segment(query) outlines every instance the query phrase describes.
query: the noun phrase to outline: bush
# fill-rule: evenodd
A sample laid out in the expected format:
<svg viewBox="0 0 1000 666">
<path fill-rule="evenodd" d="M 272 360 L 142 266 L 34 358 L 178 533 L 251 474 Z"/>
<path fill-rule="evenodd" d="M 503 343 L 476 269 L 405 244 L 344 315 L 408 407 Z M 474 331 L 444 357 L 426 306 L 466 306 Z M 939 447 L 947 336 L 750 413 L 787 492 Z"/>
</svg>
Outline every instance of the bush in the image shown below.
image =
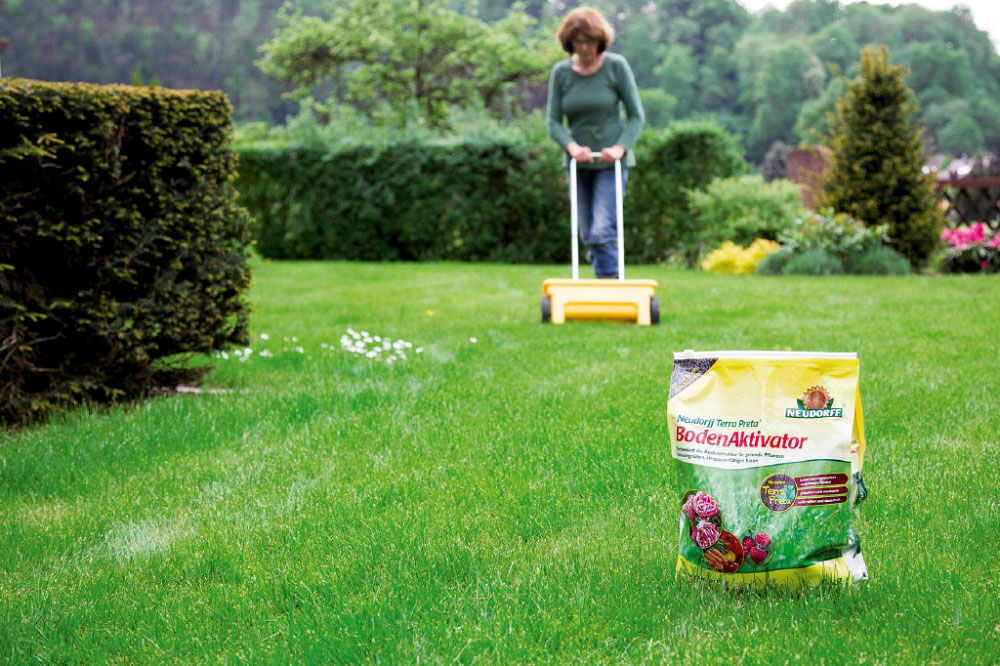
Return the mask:
<svg viewBox="0 0 1000 666">
<path fill-rule="evenodd" d="M 0 387 L 0 419 L 10 424 L 33 420 L 54 407 L 89 400 L 109 400 L 142 394 L 161 382 L 189 379 L 201 373 L 186 368 L 176 355 L 215 350 L 247 342 L 249 270 L 245 261 L 249 237 L 247 213 L 236 205 L 231 183 L 236 159 L 227 148 L 231 127 L 229 102 L 221 93 L 177 92 L 162 89 L 40 83 L 21 79 L 2 79 L 0 93 L 0 182 L 5 183 L 0 199 L 0 354 L 5 359 Z"/>
<path fill-rule="evenodd" d="M 879 245 L 871 247 L 849 256 L 844 266 L 847 273 L 854 274 L 881 275 L 904 275 L 912 272 L 908 260 L 890 247 Z"/>
<path fill-rule="evenodd" d="M 714 178 L 727 178 L 749 173 L 749 167 L 743 159 L 743 150 L 737 139 L 713 121 L 680 121 L 661 131 L 647 130 L 641 134 L 636 147 L 638 166 L 630 176 L 626 206 L 626 251 L 630 261 L 658 262 L 670 255 L 678 256 L 690 266 L 695 267 L 703 248 L 699 226 L 688 201 L 687 191 L 705 188 Z"/>
<path fill-rule="evenodd" d="M 834 255 L 823 249 L 817 248 L 793 255 L 787 262 L 782 271 L 782 275 L 827 275 L 840 274 L 844 272 L 843 263 Z"/>
<path fill-rule="evenodd" d="M 797 255 L 810 250 L 820 249 L 838 258 L 841 263 L 846 262 L 851 255 L 859 253 L 869 248 L 884 244 L 887 240 L 885 225 L 867 226 L 846 214 L 834 213 L 831 208 L 823 213 L 810 212 L 795 221 L 792 227 L 779 235 L 779 241 L 784 249 Z"/>
<path fill-rule="evenodd" d="M 290 146 L 261 144 L 239 147 L 241 163 L 238 184 L 242 200 L 255 219 L 255 234 L 260 252 L 267 257 L 287 259 L 337 259 L 379 261 L 408 260 L 442 260 L 558 263 L 569 261 L 569 210 L 568 191 L 558 149 L 553 146 L 539 147 L 524 143 L 464 142 L 439 141 L 354 145 L 304 144 Z"/>
<path fill-rule="evenodd" d="M 783 275 L 785 267 L 795 255 L 789 251 L 781 250 L 779 251 L 770 253 L 765 256 L 764 259 L 757 264 L 755 272 L 758 275 L 764 275 L 768 276 Z"/>
<path fill-rule="evenodd" d="M 775 241 L 779 234 L 793 226 L 796 219 L 806 215 L 802 202 L 799 187 L 787 180 L 776 180 L 766 184 L 761 176 L 748 175 L 731 178 L 714 180 L 702 190 L 695 190 L 688 193 L 690 205 L 695 214 L 704 247 L 715 247 L 727 239 L 739 245 L 751 244 L 757 237 Z"/>
<path fill-rule="evenodd" d="M 1000 230 L 995 230 L 982 222 L 969 225 L 964 225 L 954 228 L 945 228 L 940 236 L 946 244 L 940 268 L 945 272 L 956 273 L 986 272 L 991 273 L 1000 272 Z"/>
<path fill-rule="evenodd" d="M 709 253 L 701 263 L 701 269 L 718 273 L 745 274 L 753 274 L 758 264 L 768 255 L 780 251 L 779 244 L 771 240 L 757 238 L 750 246 L 745 248 L 730 241 L 726 241 L 717 249 Z"/>
</svg>

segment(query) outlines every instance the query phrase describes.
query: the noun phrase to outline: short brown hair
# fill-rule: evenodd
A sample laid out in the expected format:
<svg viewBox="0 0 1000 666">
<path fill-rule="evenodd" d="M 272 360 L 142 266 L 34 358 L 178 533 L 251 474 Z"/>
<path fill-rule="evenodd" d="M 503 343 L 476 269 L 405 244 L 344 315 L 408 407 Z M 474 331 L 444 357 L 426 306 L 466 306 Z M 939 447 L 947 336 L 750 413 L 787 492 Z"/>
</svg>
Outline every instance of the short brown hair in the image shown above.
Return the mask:
<svg viewBox="0 0 1000 666">
<path fill-rule="evenodd" d="M 614 40 L 614 30 L 600 12 L 590 7 L 578 7 L 570 12 L 563 21 L 557 33 L 557 39 L 567 53 L 573 54 L 572 40 L 580 38 L 591 39 L 598 41 L 598 52 L 602 54 Z"/>
</svg>

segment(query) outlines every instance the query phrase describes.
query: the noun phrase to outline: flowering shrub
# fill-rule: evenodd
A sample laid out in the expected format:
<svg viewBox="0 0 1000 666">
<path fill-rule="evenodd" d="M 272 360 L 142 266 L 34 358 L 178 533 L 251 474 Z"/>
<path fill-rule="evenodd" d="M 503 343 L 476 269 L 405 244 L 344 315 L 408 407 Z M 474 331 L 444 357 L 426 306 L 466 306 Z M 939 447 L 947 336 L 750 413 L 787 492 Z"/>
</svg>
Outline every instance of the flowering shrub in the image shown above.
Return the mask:
<svg viewBox="0 0 1000 666">
<path fill-rule="evenodd" d="M 971 225 L 954 228 L 945 228 L 940 236 L 947 244 L 942 268 L 947 272 L 1000 272 L 1000 234 L 981 222 Z"/>
<path fill-rule="evenodd" d="M 747 248 L 737 245 L 731 241 L 726 241 L 717 249 L 709 253 L 701 263 L 701 269 L 719 273 L 751 274 L 755 272 L 758 263 L 770 253 L 775 252 L 781 249 L 780 245 L 774 241 L 758 238 Z"/>
</svg>

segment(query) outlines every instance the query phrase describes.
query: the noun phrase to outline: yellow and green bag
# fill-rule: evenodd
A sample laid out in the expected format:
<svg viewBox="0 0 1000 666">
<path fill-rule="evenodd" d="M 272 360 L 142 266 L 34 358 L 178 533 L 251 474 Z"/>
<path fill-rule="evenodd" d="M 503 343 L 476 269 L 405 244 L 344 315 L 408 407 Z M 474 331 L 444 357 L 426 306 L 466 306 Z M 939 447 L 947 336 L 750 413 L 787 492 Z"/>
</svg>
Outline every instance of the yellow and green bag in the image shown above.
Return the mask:
<svg viewBox="0 0 1000 666">
<path fill-rule="evenodd" d="M 859 365 L 856 354 L 777 352 L 691 352 L 675 353 L 668 400 L 668 415 L 672 452 L 680 485 L 677 507 L 680 525 L 677 572 L 748 585 L 780 584 L 794 586 L 817 584 L 825 580 L 848 584 L 868 578 L 857 535 L 850 523 L 851 512 L 867 495 L 861 475 L 865 445 L 859 385 Z"/>
</svg>

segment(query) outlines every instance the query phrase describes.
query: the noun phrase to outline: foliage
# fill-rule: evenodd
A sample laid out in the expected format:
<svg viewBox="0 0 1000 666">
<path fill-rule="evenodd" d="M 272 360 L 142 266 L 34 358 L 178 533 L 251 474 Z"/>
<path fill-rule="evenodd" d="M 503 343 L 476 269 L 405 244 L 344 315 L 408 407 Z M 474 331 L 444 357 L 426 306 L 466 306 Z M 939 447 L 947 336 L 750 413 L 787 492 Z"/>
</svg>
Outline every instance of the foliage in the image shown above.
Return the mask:
<svg viewBox="0 0 1000 666">
<path fill-rule="evenodd" d="M 780 250 L 768 254 L 757 264 L 755 272 L 757 275 L 774 276 L 783 275 L 784 269 L 790 260 L 795 256 L 791 251 L 784 250 Z"/>
<path fill-rule="evenodd" d="M 639 89 L 640 99 L 644 110 L 647 128 L 665 128 L 674 118 L 678 101 L 676 97 L 658 88 Z"/>
<path fill-rule="evenodd" d="M 237 163 L 228 148 L 231 107 L 223 94 L 79 84 L 47 84 L 20 79 L 2 79 L 0 89 L 0 180 L 6 185 L 0 197 L 0 353 L 5 361 L 0 387 L 0 419 L 10 424 L 35 419 L 56 405 L 119 399 L 147 392 L 160 382 L 201 375 L 176 364 L 176 355 L 218 349 L 246 340 L 249 308 L 244 295 L 250 280 L 245 258 L 249 241 L 248 220 L 230 185 Z"/>
<path fill-rule="evenodd" d="M 988 35 L 974 25 L 968 10 L 930 11 L 912 4 L 895 7 L 823 0 L 790 4 L 785 11 L 770 10 L 752 16 L 737 0 L 592 0 L 617 29 L 613 48 L 628 58 L 641 89 L 657 89 L 676 100 L 669 120 L 712 117 L 730 131 L 742 135 L 752 159 L 759 161 L 773 140 L 813 143 L 812 130 L 824 132 L 825 116 L 836 96 L 830 87 L 841 72 L 853 78 L 862 46 L 885 43 L 912 72 L 906 82 L 918 95 L 927 116 L 928 138 L 946 146 L 938 134 L 952 117 L 943 112 L 958 101 L 966 105 L 982 133 L 982 148 L 1000 153 L 1000 59 Z M 233 101 L 237 120 L 281 123 L 298 109 L 295 102 L 281 98 L 282 85 L 255 67 L 258 46 L 275 38 L 276 14 L 286 0 L 191 0 L 168 3 L 151 0 L 82 0 L 50 2 L 0 0 L 3 36 L 11 38 L 11 46 L 4 54 L 5 73 L 51 80 L 130 82 L 136 68 L 145 82 L 156 78 L 172 88 L 222 89 Z M 552 38 L 559 21 L 574 3 L 506 0 L 441 0 L 437 6 L 480 23 L 487 30 L 514 34 L 549 67 L 561 54 Z M 352 7 L 351 0 L 287 0 L 292 13 L 300 9 L 304 16 L 329 16 L 328 7 Z M 543 105 L 542 87 L 513 85 L 509 98 L 529 110 Z M 359 42 L 371 24 L 360 15 L 335 42 Z M 508 56 L 493 50 L 475 68 L 495 72 Z M 378 0 L 377 9 L 384 17 L 396 17 L 400 0 Z M 504 22 L 522 12 L 536 22 L 511 29 Z M 320 109 L 330 106 L 328 85 L 315 91 Z M 417 26 L 400 23 L 388 27 L 394 31 L 414 30 Z M 797 51 L 801 61 L 776 55 Z M 335 101 L 344 101 L 345 90 L 337 88 Z M 930 122 L 932 113 L 945 122 Z"/>
<path fill-rule="evenodd" d="M 244 145 L 239 148 L 241 164 L 238 186 L 242 200 L 254 217 L 258 250 L 266 257 L 368 260 L 438 260 L 525 262 L 568 262 L 567 224 L 568 196 L 557 150 L 529 143 L 453 140 L 430 142 L 401 141 L 382 144 L 354 144 Z M 349 165 L 351 177 L 343 177 Z"/>
<path fill-rule="evenodd" d="M 746 175 L 732 178 L 715 179 L 701 190 L 693 190 L 688 193 L 688 199 L 700 230 L 702 243 L 706 247 L 714 247 L 724 240 L 730 240 L 741 246 L 753 242 L 756 237 L 775 241 L 782 232 L 792 227 L 806 212 L 803 206 L 799 186 L 786 180 L 776 180 L 766 184 L 761 176 Z"/>
<path fill-rule="evenodd" d="M 850 274 L 865 275 L 904 275 L 911 273 L 911 267 L 907 259 L 887 245 L 875 245 L 849 255 L 844 265 L 845 271 Z"/>
<path fill-rule="evenodd" d="M 851 255 L 888 242 L 886 225 L 868 226 L 847 215 L 829 209 L 824 212 L 808 212 L 803 216 L 796 219 L 792 227 L 781 233 L 778 239 L 784 250 L 797 254 L 813 250 L 823 250 L 845 263 Z"/>
<path fill-rule="evenodd" d="M 923 156 L 922 132 L 910 120 L 918 108 L 911 92 L 903 83 L 904 67 L 890 65 L 888 50 L 868 48 L 862 53 L 860 77 L 849 84 L 847 92 L 838 104 L 832 139 L 832 164 L 825 183 L 820 203 L 870 223 L 886 223 L 893 245 L 916 267 L 925 266 L 936 249 L 943 219 L 930 176 L 922 172 Z"/>
<path fill-rule="evenodd" d="M 493 27 L 474 18 L 455 13 L 430 0 L 354 0 L 333 8 L 330 17 L 326 19 L 287 9 L 278 14 L 278 26 L 272 39 L 260 47 L 264 56 L 259 64 L 264 71 L 294 87 L 294 97 L 307 98 L 320 83 L 332 83 L 331 102 L 347 102 L 367 117 L 399 125 L 410 115 L 434 128 L 444 128 L 449 106 L 467 107 L 478 103 L 500 116 L 509 115 L 518 100 L 511 95 L 529 85 L 544 82 L 556 47 L 548 40 L 544 44 L 529 34 L 531 19 L 514 11 Z"/>
<path fill-rule="evenodd" d="M 772 240 L 759 238 L 745 248 L 730 241 L 725 241 L 721 246 L 706 255 L 700 265 L 703 270 L 718 273 L 745 274 L 754 274 L 759 263 L 770 254 L 780 251 L 780 245 Z"/>
<path fill-rule="evenodd" d="M 713 179 L 748 174 L 749 168 L 742 158 L 742 151 L 736 138 L 711 121 L 680 121 L 661 131 L 647 130 L 641 134 L 635 151 L 641 163 L 630 176 L 626 201 L 626 249 L 631 260 L 643 262 L 663 261 L 667 256 L 675 256 L 694 268 L 702 251 L 701 230 L 688 198 L 688 192 L 706 187 Z"/>
<path fill-rule="evenodd" d="M 823 248 L 814 248 L 801 253 L 793 254 L 785 264 L 782 270 L 782 275 L 836 275 L 844 272 L 844 266 L 841 260 Z"/>
<path fill-rule="evenodd" d="M 955 155 L 972 154 L 983 149 L 984 145 L 984 135 L 977 122 L 968 115 L 962 114 L 951 118 L 938 133 L 938 148 L 948 154 Z"/>
<path fill-rule="evenodd" d="M 747 149 L 751 160 L 760 161 L 774 141 L 784 139 L 797 144 L 796 137 L 788 131 L 794 127 L 803 104 L 806 100 L 819 94 L 826 76 L 823 66 L 802 41 L 775 42 L 769 39 L 762 46 L 762 51 L 753 55 L 759 58 L 751 85 L 755 109 L 747 140 Z"/>
<path fill-rule="evenodd" d="M 233 104 L 237 120 L 281 122 L 294 110 L 294 103 L 281 99 L 282 86 L 254 66 L 258 47 L 273 30 L 276 12 L 287 0 L 187 0 L 166 3 L 161 0 L 83 0 L 43 2 L 32 0 L 0 0 L 0 37 L 11 37 L 11 45 L 3 54 L 3 74 L 50 81 L 81 81 L 99 83 L 128 83 L 160 80 L 164 86 L 177 89 L 223 90 Z M 295 6 L 313 12 L 327 0 L 294 0 Z"/>
<path fill-rule="evenodd" d="M 1000 272 L 1000 231 L 991 228 L 981 221 L 971 225 L 964 225 L 954 228 L 946 228 L 942 231 L 941 238 L 947 244 L 941 266 L 943 271 L 952 273 L 965 272 L 986 272 L 993 273 Z"/>
</svg>

